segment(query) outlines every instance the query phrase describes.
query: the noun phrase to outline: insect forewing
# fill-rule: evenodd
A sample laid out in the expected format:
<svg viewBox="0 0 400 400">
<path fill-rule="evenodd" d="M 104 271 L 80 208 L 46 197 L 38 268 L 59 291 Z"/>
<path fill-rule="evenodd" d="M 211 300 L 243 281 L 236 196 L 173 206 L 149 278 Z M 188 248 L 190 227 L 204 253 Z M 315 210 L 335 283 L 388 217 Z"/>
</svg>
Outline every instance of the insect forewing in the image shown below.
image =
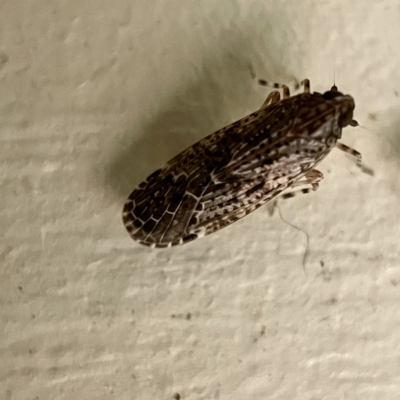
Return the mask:
<svg viewBox="0 0 400 400">
<path fill-rule="evenodd" d="M 292 185 L 322 160 L 331 150 L 341 135 L 340 121 L 344 114 L 343 108 L 352 112 L 354 105 L 350 96 L 328 98 L 320 94 L 303 93 L 267 106 L 201 140 L 169 161 L 165 167 L 153 173 L 131 193 L 124 206 L 123 213 L 123 223 L 133 239 L 153 247 L 167 247 L 185 243 L 223 228 L 250 213 Z"/>
</svg>

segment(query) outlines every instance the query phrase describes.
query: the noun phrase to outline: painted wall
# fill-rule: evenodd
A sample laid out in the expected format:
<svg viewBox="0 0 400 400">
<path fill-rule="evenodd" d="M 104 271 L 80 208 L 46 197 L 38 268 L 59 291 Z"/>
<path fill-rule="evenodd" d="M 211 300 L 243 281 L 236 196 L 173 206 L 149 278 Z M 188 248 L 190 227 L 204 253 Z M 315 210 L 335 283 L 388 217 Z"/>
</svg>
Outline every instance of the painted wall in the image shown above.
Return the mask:
<svg viewBox="0 0 400 400">
<path fill-rule="evenodd" d="M 3 233 L 0 243 L 0 398 L 5 400 L 84 399 L 148 400 L 181 399 L 261 399 L 400 399 L 400 182 L 399 178 L 400 126 L 400 1 L 297 0 L 146 1 L 4 0 L 0 2 L 0 224 Z M 210 236 L 181 247 L 155 251 L 132 242 L 123 227 L 120 214 L 124 200 L 136 184 L 184 148 L 217 129 L 259 108 L 269 91 L 256 83 L 259 78 L 291 84 L 297 79 L 310 78 L 313 91 L 324 91 L 332 86 L 334 71 L 339 89 L 354 96 L 356 103 L 355 117 L 364 128 L 346 128 L 342 141 L 360 151 L 374 176 L 364 173 L 343 153 L 335 150 L 319 167 L 326 176 L 317 192 L 279 203 L 283 218 L 307 232 L 310 240 L 306 264 L 302 266 L 306 236 L 263 208 L 241 221 Z"/>
</svg>

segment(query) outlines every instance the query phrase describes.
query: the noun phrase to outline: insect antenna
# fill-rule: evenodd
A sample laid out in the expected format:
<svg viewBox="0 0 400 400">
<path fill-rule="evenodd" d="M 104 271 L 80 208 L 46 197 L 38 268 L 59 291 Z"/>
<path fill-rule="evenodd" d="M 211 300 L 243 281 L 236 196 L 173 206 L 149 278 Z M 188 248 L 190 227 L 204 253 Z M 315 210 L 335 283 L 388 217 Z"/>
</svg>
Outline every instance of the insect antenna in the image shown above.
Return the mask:
<svg viewBox="0 0 400 400">
<path fill-rule="evenodd" d="M 336 69 L 336 65 L 334 64 L 336 64 L 334 61 L 333 70 L 333 85 L 331 89 L 331 91 L 338 91 L 335 81 L 335 75 Z"/>
</svg>

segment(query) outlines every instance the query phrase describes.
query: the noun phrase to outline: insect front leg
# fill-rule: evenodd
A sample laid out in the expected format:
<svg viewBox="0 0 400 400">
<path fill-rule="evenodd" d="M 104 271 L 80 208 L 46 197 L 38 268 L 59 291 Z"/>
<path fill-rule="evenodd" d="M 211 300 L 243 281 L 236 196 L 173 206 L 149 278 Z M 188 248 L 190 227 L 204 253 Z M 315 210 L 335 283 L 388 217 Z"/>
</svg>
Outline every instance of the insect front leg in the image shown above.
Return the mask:
<svg viewBox="0 0 400 400">
<path fill-rule="evenodd" d="M 340 150 L 348 154 L 349 154 L 356 159 L 357 164 L 360 164 L 362 160 L 362 155 L 357 151 L 351 148 L 350 147 L 339 142 L 337 142 L 335 146 Z"/>
<path fill-rule="evenodd" d="M 337 142 L 335 146 L 340 150 L 344 151 L 345 153 L 350 154 L 354 159 L 355 157 L 356 164 L 362 171 L 363 172 L 367 174 L 367 175 L 374 176 L 374 170 L 365 165 L 361 162 L 362 158 L 362 155 L 357 151 L 341 143 Z"/>
</svg>

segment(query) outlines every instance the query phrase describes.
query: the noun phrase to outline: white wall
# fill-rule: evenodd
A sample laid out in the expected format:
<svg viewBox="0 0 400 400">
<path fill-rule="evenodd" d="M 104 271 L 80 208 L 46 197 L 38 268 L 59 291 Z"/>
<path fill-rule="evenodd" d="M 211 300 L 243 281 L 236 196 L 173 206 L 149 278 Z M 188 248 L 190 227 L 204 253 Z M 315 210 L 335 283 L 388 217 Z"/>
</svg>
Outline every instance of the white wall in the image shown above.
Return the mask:
<svg viewBox="0 0 400 400">
<path fill-rule="evenodd" d="M 2 227 L 0 293 L 0 398 L 5 400 L 84 399 L 171 399 L 178 392 L 184 400 L 208 399 L 398 399 L 400 395 L 400 209 L 399 205 L 400 97 L 400 1 L 224 0 L 81 1 L 6 0 L 0 1 L 0 223 Z M 306 236 L 282 222 L 277 214 L 270 217 L 266 208 L 213 235 L 184 246 L 166 250 L 152 250 L 131 241 L 123 227 L 120 214 L 124 200 L 136 184 L 178 152 L 204 136 L 260 107 L 268 91 L 256 84 L 257 78 L 289 83 L 296 79 L 310 78 L 313 90 L 324 91 L 332 85 L 334 68 L 338 87 L 356 98 L 356 120 L 368 129 L 346 128 L 343 142 L 359 150 L 375 176 L 364 174 L 341 152 L 335 151 L 320 165 L 325 177 L 318 192 L 280 203 L 285 219 L 305 230 L 311 236 L 305 274 L 302 265 Z"/>
</svg>

